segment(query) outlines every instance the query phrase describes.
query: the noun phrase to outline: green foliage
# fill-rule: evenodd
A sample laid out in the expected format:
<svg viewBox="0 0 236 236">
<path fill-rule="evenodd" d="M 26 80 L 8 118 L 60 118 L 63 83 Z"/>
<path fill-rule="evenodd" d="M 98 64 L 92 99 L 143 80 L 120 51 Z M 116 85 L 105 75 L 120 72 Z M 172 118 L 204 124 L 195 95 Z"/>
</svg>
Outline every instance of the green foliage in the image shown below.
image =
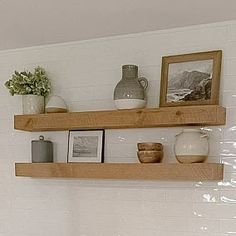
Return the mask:
<svg viewBox="0 0 236 236">
<path fill-rule="evenodd" d="M 46 96 L 50 93 L 51 87 L 50 81 L 47 77 L 45 70 L 41 67 L 36 67 L 33 73 L 26 71 L 21 72 L 15 71 L 15 72 L 9 80 L 5 82 L 5 86 L 9 89 L 9 91 L 12 96 L 16 94 L 19 95 L 25 95 L 30 94 L 37 95 Z"/>
</svg>

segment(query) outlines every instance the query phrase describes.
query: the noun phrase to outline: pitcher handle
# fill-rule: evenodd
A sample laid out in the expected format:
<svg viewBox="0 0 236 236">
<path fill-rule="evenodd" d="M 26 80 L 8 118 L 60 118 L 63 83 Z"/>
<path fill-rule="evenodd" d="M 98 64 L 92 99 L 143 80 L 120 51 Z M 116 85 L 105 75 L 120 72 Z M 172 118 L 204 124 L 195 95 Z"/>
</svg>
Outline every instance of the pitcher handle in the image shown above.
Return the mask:
<svg viewBox="0 0 236 236">
<path fill-rule="evenodd" d="M 138 80 L 141 85 L 144 89 L 145 91 L 147 89 L 148 85 L 148 81 L 145 77 L 142 77 L 138 78 Z"/>
</svg>

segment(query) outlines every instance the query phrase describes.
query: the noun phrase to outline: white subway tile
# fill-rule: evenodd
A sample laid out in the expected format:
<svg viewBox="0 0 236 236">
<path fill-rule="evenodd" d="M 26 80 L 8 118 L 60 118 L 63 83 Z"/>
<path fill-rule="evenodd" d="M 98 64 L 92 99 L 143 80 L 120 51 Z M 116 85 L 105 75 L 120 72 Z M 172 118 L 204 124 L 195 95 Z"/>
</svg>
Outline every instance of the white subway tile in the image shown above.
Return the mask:
<svg viewBox="0 0 236 236">
<path fill-rule="evenodd" d="M 227 234 L 232 235 L 236 234 L 236 220 L 234 219 L 222 219 L 220 222 L 220 229 L 221 233 L 229 233 Z"/>
<path fill-rule="evenodd" d="M 196 203 L 198 204 L 194 204 L 194 215 L 197 217 L 203 218 L 218 219 L 231 219 L 235 218 L 235 210 L 236 206 L 231 204 L 211 203 Z"/>
<path fill-rule="evenodd" d="M 193 191 L 189 189 L 185 189 L 184 188 L 180 189 L 171 189 L 173 190 L 169 189 L 170 190 L 166 191 L 166 201 L 169 202 L 183 202 L 181 203 L 185 202 L 188 203 L 193 202 Z"/>
<path fill-rule="evenodd" d="M 199 203 L 204 202 L 216 203 L 220 201 L 219 191 L 218 189 L 214 189 L 212 190 L 207 188 L 205 189 L 198 189 L 194 190 L 193 195 L 193 201 L 198 203 L 199 201 Z"/>
<path fill-rule="evenodd" d="M 220 232 L 220 222 L 219 220 L 203 218 L 191 218 L 189 221 L 189 226 L 190 224 L 191 231 L 199 233 L 199 235 L 209 234 L 218 233 Z"/>
</svg>

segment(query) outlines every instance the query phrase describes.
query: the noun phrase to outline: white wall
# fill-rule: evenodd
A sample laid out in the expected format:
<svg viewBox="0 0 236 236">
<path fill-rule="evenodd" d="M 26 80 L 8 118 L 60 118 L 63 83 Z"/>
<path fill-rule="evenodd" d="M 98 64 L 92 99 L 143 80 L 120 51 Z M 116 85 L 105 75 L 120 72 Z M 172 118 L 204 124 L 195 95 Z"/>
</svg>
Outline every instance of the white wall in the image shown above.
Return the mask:
<svg viewBox="0 0 236 236">
<path fill-rule="evenodd" d="M 60 45 L 55 45 L 8 51 L 1 51 L 0 56 L 0 78 L 2 86 L 0 88 L 0 148 L 1 152 L 0 161 L 0 236 L 76 236 L 151 236 L 155 235 L 176 236 L 231 236 L 236 235 L 236 163 L 236 134 L 235 130 L 236 110 L 236 21 L 169 30 Z M 207 162 L 221 162 L 226 164 L 224 182 L 188 182 L 87 180 L 41 179 L 22 178 L 14 176 L 14 162 L 30 162 L 30 141 L 38 137 L 40 133 L 13 131 L 13 114 L 21 114 L 21 102 L 19 96 L 11 97 L 3 84 L 15 70 L 31 69 L 38 65 L 45 67 L 53 83 L 54 93 L 64 97 L 72 111 L 114 109 L 112 97 L 114 87 L 121 77 L 121 64 L 133 63 L 139 65 L 141 76 L 146 76 L 150 82 L 149 97 L 149 107 L 157 107 L 159 102 L 159 89 L 161 56 L 194 52 L 217 49 L 223 49 L 223 67 L 221 85 L 221 104 L 227 108 L 227 126 L 207 127 L 211 134 L 210 155 Z M 110 130 L 106 131 L 106 141 L 105 154 L 106 162 L 137 162 L 136 153 L 136 142 L 141 141 L 161 141 L 165 146 L 165 153 L 164 162 L 176 162 L 173 153 L 174 135 L 183 128 L 156 128 L 154 129 Z M 55 145 L 55 159 L 59 162 L 66 162 L 67 140 L 67 132 L 45 132 L 45 136 L 53 141 Z"/>
</svg>

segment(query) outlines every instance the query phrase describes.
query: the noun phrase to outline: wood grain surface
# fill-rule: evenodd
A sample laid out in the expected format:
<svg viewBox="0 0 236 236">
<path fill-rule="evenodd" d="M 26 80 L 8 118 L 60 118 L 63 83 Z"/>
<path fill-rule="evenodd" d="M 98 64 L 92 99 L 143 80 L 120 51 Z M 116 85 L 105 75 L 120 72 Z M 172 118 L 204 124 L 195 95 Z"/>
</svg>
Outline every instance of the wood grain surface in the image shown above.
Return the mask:
<svg viewBox="0 0 236 236">
<path fill-rule="evenodd" d="M 16 115 L 14 118 L 14 128 L 19 130 L 32 131 L 53 131 L 68 130 L 103 129 L 135 128 L 162 127 L 166 126 L 197 125 L 224 125 L 226 121 L 226 112 L 225 108 L 217 105 L 206 105 L 202 106 L 193 106 L 171 107 L 127 110 L 117 110 L 99 111 L 83 112 L 57 113 L 33 115 Z"/>
<path fill-rule="evenodd" d="M 154 164 L 128 163 L 101 163 L 97 164 L 93 163 L 15 163 L 15 172 L 16 176 L 47 178 L 70 178 L 93 179 L 107 179 L 148 180 L 169 180 L 184 181 L 223 180 L 223 164 L 211 163 L 180 164 L 163 164 L 158 163 Z"/>
</svg>

